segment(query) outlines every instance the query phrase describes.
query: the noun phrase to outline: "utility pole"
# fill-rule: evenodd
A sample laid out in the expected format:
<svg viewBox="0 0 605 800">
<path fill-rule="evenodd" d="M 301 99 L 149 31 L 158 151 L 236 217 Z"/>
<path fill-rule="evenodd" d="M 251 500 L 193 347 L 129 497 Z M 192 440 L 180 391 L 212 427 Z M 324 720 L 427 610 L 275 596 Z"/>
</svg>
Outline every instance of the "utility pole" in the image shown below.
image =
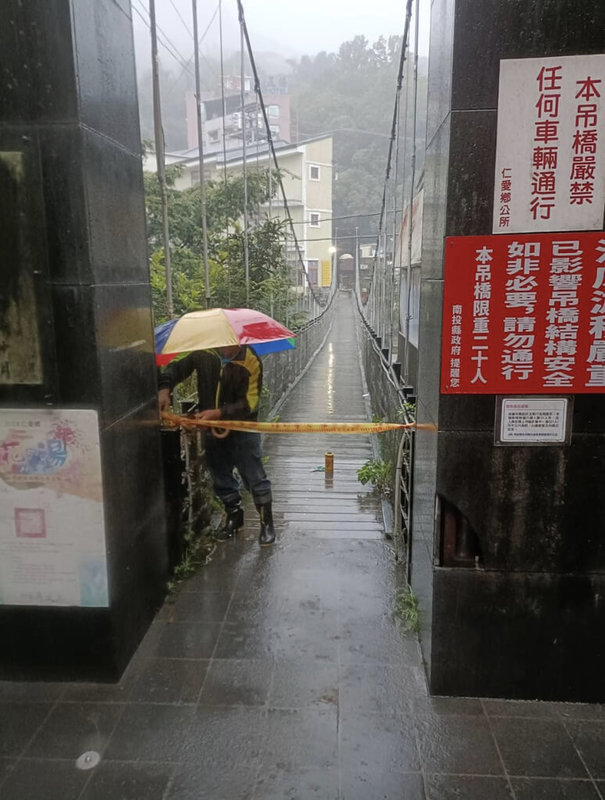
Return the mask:
<svg viewBox="0 0 605 800">
<path fill-rule="evenodd" d="M 155 0 L 149 0 L 149 8 L 151 39 L 153 100 L 155 149 L 156 153 L 156 165 L 160 196 L 165 264 L 167 313 L 170 318 L 174 315 L 171 260 L 166 186 L 165 167 L 165 146 L 162 126 L 157 39 L 155 8 Z"/>
<path fill-rule="evenodd" d="M 194 47 L 197 127 L 199 168 L 201 215 L 203 247 L 203 257 L 205 277 L 205 291 L 206 307 L 210 308 L 211 300 L 209 270 L 207 224 L 206 217 L 206 198 L 205 187 L 203 139 L 201 104 L 201 95 L 199 59 L 197 0 L 192 0 L 193 31 Z"/>
</svg>

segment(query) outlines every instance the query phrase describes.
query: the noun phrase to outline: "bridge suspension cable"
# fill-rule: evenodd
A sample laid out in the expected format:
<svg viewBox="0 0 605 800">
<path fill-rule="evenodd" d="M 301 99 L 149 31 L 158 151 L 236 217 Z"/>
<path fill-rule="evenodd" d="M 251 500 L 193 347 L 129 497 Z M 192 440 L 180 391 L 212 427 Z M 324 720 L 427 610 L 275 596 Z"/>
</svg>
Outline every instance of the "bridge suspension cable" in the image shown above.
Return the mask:
<svg viewBox="0 0 605 800">
<path fill-rule="evenodd" d="M 385 314 L 384 310 L 385 300 L 392 304 L 392 293 L 387 292 L 387 288 L 385 284 L 386 276 L 386 233 L 384 229 L 384 223 L 387 200 L 391 179 L 391 172 L 394 156 L 397 163 L 399 144 L 399 125 L 401 93 L 403 84 L 404 66 L 407 61 L 412 13 L 413 0 L 407 0 L 406 7 L 405 21 L 398 68 L 393 111 L 381 205 L 379 215 L 378 229 L 373 263 L 372 278 L 370 288 L 370 323 L 377 331 L 378 335 L 384 338 L 384 334 L 388 332 L 389 352 L 391 343 L 391 330 L 385 331 L 385 316 L 390 327 L 391 314 Z M 382 270 L 377 267 L 378 256 L 381 251 L 381 239 L 382 241 Z M 393 252 L 395 249 L 395 243 L 393 239 Z M 394 191 L 398 190 L 395 185 Z"/>
<path fill-rule="evenodd" d="M 260 105 L 267 137 L 268 144 L 276 170 L 276 177 L 281 193 L 285 211 L 299 262 L 314 300 L 317 304 L 322 304 L 310 280 L 300 247 L 281 174 L 271 131 L 267 112 L 263 97 L 258 73 L 250 41 L 243 8 L 242 0 L 237 0 L 240 22 L 247 49 L 254 80 L 255 89 Z"/>
</svg>

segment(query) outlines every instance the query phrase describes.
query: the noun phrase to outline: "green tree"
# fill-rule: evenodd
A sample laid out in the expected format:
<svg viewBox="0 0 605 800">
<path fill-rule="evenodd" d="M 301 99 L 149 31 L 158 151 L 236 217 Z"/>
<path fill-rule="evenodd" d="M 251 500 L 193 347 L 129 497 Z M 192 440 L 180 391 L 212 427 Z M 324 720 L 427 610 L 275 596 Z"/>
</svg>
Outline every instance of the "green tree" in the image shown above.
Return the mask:
<svg viewBox="0 0 605 800">
<path fill-rule="evenodd" d="M 283 322 L 292 322 L 295 297 L 292 291 L 292 280 L 283 247 L 285 237 L 284 222 L 267 218 L 262 205 L 270 199 L 270 186 L 277 187 L 276 175 L 269 181 L 269 172 L 259 170 L 248 174 L 247 187 L 249 290 L 249 305 L 270 314 Z M 245 259 L 244 236 L 241 221 L 244 210 L 244 185 L 242 176 L 233 176 L 224 181 L 209 182 L 206 186 L 206 202 L 211 306 L 236 307 L 246 305 Z M 170 234 L 173 296 L 175 315 L 206 306 L 205 270 L 204 266 L 200 192 L 199 186 L 180 191 L 175 188 L 175 181 L 180 173 L 178 166 L 167 170 L 167 198 Z M 156 325 L 167 319 L 165 257 L 162 241 L 161 206 L 157 176 L 148 172 L 145 176 L 147 224 L 153 304 Z"/>
<path fill-rule="evenodd" d="M 333 207 L 335 217 L 359 215 L 335 224 L 340 233 L 352 235 L 356 226 L 361 234 L 376 234 L 378 216 L 366 216 L 380 211 L 391 129 L 402 37 L 380 38 L 372 44 L 362 35 L 340 45 L 338 53 L 320 53 L 314 57 L 305 56 L 293 65 L 293 72 L 290 82 L 299 137 L 306 138 L 327 132 L 333 132 L 335 176 Z M 406 124 L 402 110 L 401 120 L 400 157 L 411 152 L 412 130 L 410 113 Z M 422 101 L 426 67 L 424 59 L 420 64 L 421 84 L 419 94 Z M 425 106 L 421 104 L 417 130 L 422 131 L 425 118 Z M 418 154 L 417 175 L 421 172 L 420 154 Z M 405 67 L 404 78 L 410 71 Z"/>
</svg>

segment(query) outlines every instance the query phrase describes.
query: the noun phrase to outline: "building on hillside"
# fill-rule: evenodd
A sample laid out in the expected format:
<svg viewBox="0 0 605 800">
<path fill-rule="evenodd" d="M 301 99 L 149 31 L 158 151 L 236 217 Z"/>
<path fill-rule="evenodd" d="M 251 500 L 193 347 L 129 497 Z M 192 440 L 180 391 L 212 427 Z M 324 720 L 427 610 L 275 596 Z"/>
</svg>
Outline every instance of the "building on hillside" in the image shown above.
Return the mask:
<svg viewBox="0 0 605 800">
<path fill-rule="evenodd" d="M 311 139 L 295 144 L 276 142 L 274 146 L 287 200 L 309 281 L 313 285 L 321 288 L 330 286 L 332 278 L 332 192 L 333 171 L 331 135 Z M 222 180 L 225 169 L 229 175 L 240 175 L 244 167 L 241 140 L 239 146 L 225 153 L 221 150 L 204 154 L 204 174 L 207 181 Z M 166 165 L 181 165 L 182 173 L 176 180 L 175 187 L 182 190 L 199 184 L 199 155 L 196 148 L 180 153 L 166 153 Z M 248 173 L 273 167 L 273 160 L 267 142 L 257 142 L 247 148 L 246 161 Z M 291 238 L 288 253 L 296 279 L 296 284 L 302 292 L 308 285 Z M 271 202 L 271 213 L 273 218 L 287 219 L 287 213 L 279 191 Z M 156 169 L 155 157 L 150 153 L 146 158 L 145 169 L 152 172 Z"/>
<path fill-rule="evenodd" d="M 265 121 L 256 94 L 252 89 L 252 79 L 246 76 L 244 84 L 244 109 L 242 115 L 241 80 L 238 76 L 226 76 L 224 83 L 224 96 L 203 98 L 201 103 L 204 154 L 241 147 L 243 133 L 245 129 L 246 144 L 252 145 L 267 140 Z M 262 95 L 273 140 L 291 142 L 290 100 L 285 79 L 282 76 L 268 79 Z M 188 92 L 186 96 L 187 140 L 188 148 L 198 148 L 196 97 L 193 92 Z"/>
</svg>

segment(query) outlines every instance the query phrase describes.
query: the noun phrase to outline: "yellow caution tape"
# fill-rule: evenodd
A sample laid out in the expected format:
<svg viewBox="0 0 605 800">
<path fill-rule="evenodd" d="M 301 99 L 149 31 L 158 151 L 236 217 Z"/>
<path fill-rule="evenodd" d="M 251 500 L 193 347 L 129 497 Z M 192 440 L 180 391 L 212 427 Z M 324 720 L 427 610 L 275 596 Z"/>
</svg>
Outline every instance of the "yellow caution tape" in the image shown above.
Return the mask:
<svg viewBox="0 0 605 800">
<path fill-rule="evenodd" d="M 307 423 L 281 422 L 265 422 L 226 420 L 205 420 L 181 416 L 166 412 L 162 412 L 161 416 L 163 420 L 174 426 L 181 426 L 185 428 L 204 427 L 248 432 L 293 434 L 294 433 L 324 433 L 347 434 L 373 434 L 411 428 L 429 430 L 437 430 L 436 426 L 432 424 L 418 423 Z"/>
</svg>

